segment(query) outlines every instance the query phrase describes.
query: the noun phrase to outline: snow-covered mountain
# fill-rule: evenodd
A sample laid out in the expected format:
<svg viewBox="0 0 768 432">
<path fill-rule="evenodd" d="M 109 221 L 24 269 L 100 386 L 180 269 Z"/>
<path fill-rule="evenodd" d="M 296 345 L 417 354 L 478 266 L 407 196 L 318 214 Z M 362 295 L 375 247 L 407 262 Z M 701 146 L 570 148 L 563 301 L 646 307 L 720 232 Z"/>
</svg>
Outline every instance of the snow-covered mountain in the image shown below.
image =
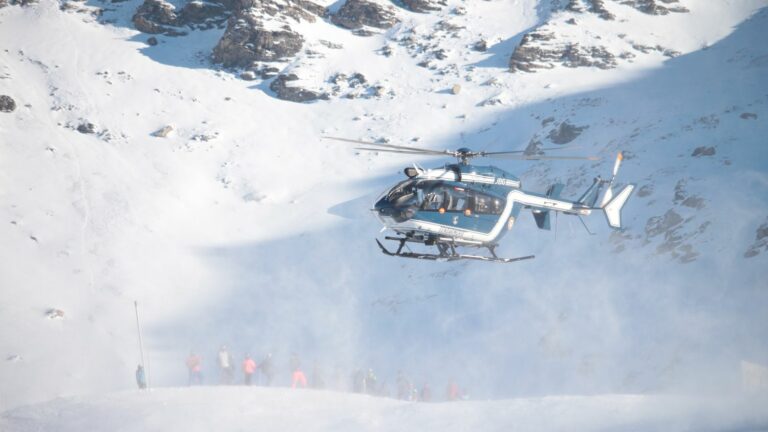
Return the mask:
<svg viewBox="0 0 768 432">
<path fill-rule="evenodd" d="M 273 353 L 282 371 L 293 351 L 310 367 L 349 378 L 357 368 L 372 368 L 392 389 L 396 370 L 440 390 L 453 378 L 475 399 L 571 394 L 742 393 L 742 362 L 767 366 L 768 246 L 768 83 L 768 9 L 765 0 L 490 0 L 312 2 L 305 0 L 245 2 L 41 1 L 0 3 L 0 149 L 0 411 L 61 396 L 98 394 L 131 388 L 139 356 L 133 300 L 139 302 L 153 386 L 185 385 L 184 359 L 191 349 L 203 354 L 206 375 L 215 382 L 214 354 L 225 343 L 236 355 Z M 375 196 L 400 179 L 405 165 L 439 166 L 447 161 L 361 153 L 322 135 L 408 143 L 435 149 L 528 150 L 567 144 L 577 153 L 601 156 L 600 162 L 503 163 L 502 168 L 520 175 L 526 190 L 543 191 L 556 180 L 567 184 L 564 196 L 578 196 L 597 174 L 607 175 L 619 149 L 626 157 L 618 180 L 639 185 L 624 211 L 625 231 L 611 232 L 598 214 L 587 221 L 594 237 L 575 219 L 561 217 L 552 232 L 540 231 L 526 214 L 500 246 L 502 256 L 536 255 L 536 260 L 513 264 L 415 262 L 383 256 L 373 241 L 380 227 L 368 210 Z"/>
</svg>

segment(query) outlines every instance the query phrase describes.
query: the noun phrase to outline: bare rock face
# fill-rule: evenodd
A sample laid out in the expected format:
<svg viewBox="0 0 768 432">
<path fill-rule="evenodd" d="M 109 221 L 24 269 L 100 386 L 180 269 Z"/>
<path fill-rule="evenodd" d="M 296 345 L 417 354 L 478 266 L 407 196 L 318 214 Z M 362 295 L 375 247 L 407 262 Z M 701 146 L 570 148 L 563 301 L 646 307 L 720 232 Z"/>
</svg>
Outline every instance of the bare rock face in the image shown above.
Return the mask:
<svg viewBox="0 0 768 432">
<path fill-rule="evenodd" d="M 199 1 L 191 1 L 183 7 L 179 15 L 180 24 L 203 30 L 222 26 L 229 16 L 229 11 L 224 5 L 216 3 L 210 3 Z"/>
<path fill-rule="evenodd" d="M 511 72 L 533 72 L 537 69 L 551 69 L 557 64 L 561 64 L 567 67 L 596 67 L 602 69 L 610 69 L 617 66 L 615 56 L 602 46 L 581 46 L 576 43 L 558 43 L 553 34 L 537 30 L 525 35 L 511 56 L 509 66 Z"/>
<path fill-rule="evenodd" d="M 28 6 L 26 5 L 34 4 L 38 2 L 38 0 L 0 0 L 0 8 L 2 8 L 11 5 Z"/>
<path fill-rule="evenodd" d="M 438 3 L 430 0 L 401 0 L 402 5 L 409 10 L 414 12 L 421 13 L 428 13 L 434 11 L 438 11 L 441 9 L 438 5 Z M 444 0 L 442 4 L 445 4 Z"/>
<path fill-rule="evenodd" d="M 589 12 L 595 13 L 601 18 L 605 20 L 614 20 L 615 16 L 606 9 L 604 4 L 604 0 L 589 0 Z"/>
<path fill-rule="evenodd" d="M 328 99 L 328 95 L 319 93 L 296 86 L 292 86 L 288 84 L 292 81 L 297 81 L 298 77 L 294 74 L 284 74 L 278 76 L 270 85 L 270 89 L 274 92 L 279 99 L 295 102 L 305 103 L 320 99 Z"/>
<path fill-rule="evenodd" d="M 0 112 L 7 112 L 5 113 L 13 112 L 16 108 L 16 104 L 13 98 L 9 96 L 5 95 L 0 95 Z"/>
<path fill-rule="evenodd" d="M 652 15 L 665 15 L 671 13 L 679 13 L 690 12 L 687 8 L 678 4 L 678 0 L 623 0 L 619 3 L 630 6 L 644 13 Z"/>
<path fill-rule="evenodd" d="M 136 29 L 145 33 L 156 34 L 181 35 L 183 33 L 170 27 L 180 27 L 181 23 L 175 7 L 171 4 L 163 0 L 145 0 L 143 4 L 138 8 L 132 19 Z"/>
<path fill-rule="evenodd" d="M 260 19 L 249 14 L 242 14 L 231 17 L 224 35 L 213 50 L 213 62 L 222 64 L 226 67 L 249 67 L 258 61 L 275 61 L 294 56 L 301 50 L 304 41 L 303 37 L 286 26 L 281 30 L 268 30 L 264 28 Z"/>
<path fill-rule="evenodd" d="M 146 33 L 155 34 L 165 34 L 171 36 L 179 36 L 187 34 L 180 28 L 185 27 L 204 30 L 222 26 L 231 12 L 226 6 L 220 3 L 213 3 L 194 0 L 186 4 L 179 13 L 176 7 L 164 0 L 145 0 L 143 4 L 138 8 L 132 19 L 136 29 Z"/>
<path fill-rule="evenodd" d="M 381 5 L 375 2 L 364 0 L 347 0 L 345 4 L 334 14 L 331 17 L 331 21 L 335 24 L 341 27 L 353 30 L 361 29 L 362 27 L 367 26 L 382 29 L 386 29 L 390 28 L 400 21 L 396 17 L 394 8 Z"/>
<path fill-rule="evenodd" d="M 327 9 L 308 0 L 287 0 L 283 1 L 265 0 L 233 0 L 236 11 L 228 20 L 226 30 L 213 51 L 213 62 L 222 64 L 226 67 L 250 67 L 256 62 L 273 62 L 295 56 L 303 47 L 304 38 L 290 28 L 289 22 L 315 22 L 318 17 L 327 16 Z"/>
<path fill-rule="evenodd" d="M 750 258 L 756 256 L 762 252 L 768 251 L 768 221 L 758 227 L 757 229 L 754 243 L 750 246 L 744 254 L 744 258 Z"/>
<path fill-rule="evenodd" d="M 551 131 L 548 136 L 551 141 L 556 144 L 561 144 L 561 145 L 569 143 L 577 138 L 588 126 L 579 127 L 571 124 L 566 120 L 562 122 L 559 126 Z"/>
</svg>

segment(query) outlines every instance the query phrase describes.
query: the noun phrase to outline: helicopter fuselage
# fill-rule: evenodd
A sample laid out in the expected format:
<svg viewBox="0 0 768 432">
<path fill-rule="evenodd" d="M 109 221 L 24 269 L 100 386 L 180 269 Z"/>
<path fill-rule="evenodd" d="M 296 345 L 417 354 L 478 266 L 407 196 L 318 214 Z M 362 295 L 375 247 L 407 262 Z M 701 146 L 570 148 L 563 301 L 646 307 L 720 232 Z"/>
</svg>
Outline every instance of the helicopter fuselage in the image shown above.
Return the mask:
<svg viewBox="0 0 768 432">
<path fill-rule="evenodd" d="M 427 242 L 441 238 L 450 239 L 461 244 L 484 245 L 496 242 L 514 222 L 513 202 L 508 199 L 509 192 L 520 188 L 521 183 L 519 179 L 500 169 L 490 166 L 482 167 L 463 164 L 451 164 L 439 169 L 419 170 L 410 178 L 398 184 L 381 195 L 374 205 L 375 212 L 385 226 L 400 234 L 413 237 L 422 236 Z"/>
</svg>

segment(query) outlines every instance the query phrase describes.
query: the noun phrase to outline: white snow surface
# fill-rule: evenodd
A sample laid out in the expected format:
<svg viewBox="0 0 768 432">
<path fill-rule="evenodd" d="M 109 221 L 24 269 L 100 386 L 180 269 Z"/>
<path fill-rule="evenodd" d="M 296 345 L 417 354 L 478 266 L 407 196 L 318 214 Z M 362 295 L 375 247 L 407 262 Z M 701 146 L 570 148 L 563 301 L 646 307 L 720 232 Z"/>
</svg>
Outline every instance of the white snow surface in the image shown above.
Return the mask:
<svg viewBox="0 0 768 432">
<path fill-rule="evenodd" d="M 591 15 L 578 16 L 579 28 L 566 23 L 569 12 L 550 13 L 548 0 L 450 1 L 440 13 L 416 14 L 398 8 L 402 23 L 382 34 L 362 39 L 325 21 L 296 25 L 319 56 L 303 54 L 279 67 L 296 72 L 308 88 L 326 88 L 331 74 L 359 72 L 388 91 L 384 97 L 298 104 L 275 99 L 265 82 L 240 80 L 235 72 L 217 69 L 207 58 L 223 30 L 196 31 L 179 38 L 159 36 L 160 44 L 151 48 L 129 22 L 139 0 L 115 3 L 86 2 L 81 8 L 106 7 L 103 17 L 61 9 L 59 1 L 41 0 L 37 5 L 0 7 L 0 93 L 15 98 L 17 110 L 0 114 L 0 417 L 1 430 L 108 430 L 120 423 L 128 430 L 212 430 L 217 423 L 238 431 L 261 421 L 272 430 L 402 429 L 403 423 L 419 430 L 652 430 L 768 429 L 768 411 L 755 408 L 767 390 L 743 381 L 742 361 L 768 366 L 768 250 L 746 257 L 768 215 L 768 45 L 768 1 L 680 0 L 690 13 L 650 17 L 617 2 L 606 2 L 617 21 L 604 22 Z M 537 255 L 535 260 L 513 264 L 425 262 L 384 257 L 373 242 L 380 228 L 368 208 L 379 193 L 402 178 L 401 169 L 414 162 L 431 168 L 449 161 L 357 152 L 345 144 L 321 139 L 323 135 L 410 143 L 434 149 L 519 150 L 536 138 L 549 147 L 548 132 L 563 120 L 585 128 L 570 152 L 601 156 L 600 162 L 492 163 L 520 176 L 525 190 L 543 192 L 554 181 L 566 182 L 565 197 L 578 197 L 596 175 L 609 175 L 616 151 L 626 151 L 618 182 L 639 185 L 624 211 L 625 232 L 612 234 L 599 214 L 588 219 L 592 237 L 575 218 L 560 217 L 553 232 L 539 231 L 526 211 L 498 249 L 500 256 Z M 297 352 L 305 366 L 350 377 L 355 370 L 372 368 L 391 391 L 399 369 L 419 387 L 429 381 L 440 400 L 447 381 L 455 379 L 471 400 L 455 404 L 414 404 L 342 393 L 213 387 L 177 389 L 186 382 L 185 358 L 192 349 L 203 356 L 206 383 L 216 383 L 215 352 L 226 343 L 239 363 L 245 353 L 275 355 L 279 387 L 288 383 L 288 357 Z M 507 73 L 508 59 L 525 32 L 543 23 L 573 41 L 626 49 L 626 39 L 677 50 L 679 57 L 642 53 L 610 70 L 558 67 L 533 73 Z M 425 39 L 441 18 L 466 26 L 455 38 L 437 34 L 432 40 L 448 52 L 432 71 L 392 40 L 411 31 Z M 152 392 L 130 392 L 139 354 L 133 301 L 139 303 Z M 490 42 L 483 54 L 467 48 L 482 36 Z M 95 124 L 96 135 L 75 131 L 83 121 Z M 691 157 L 700 146 L 715 148 L 713 156 Z M 151 135 L 168 124 L 174 129 L 165 139 Z M 342 51 L 323 47 L 321 39 L 344 45 Z M 387 43 L 394 48 L 391 58 L 376 53 Z M 450 15 L 461 4 L 468 15 Z"/>
<path fill-rule="evenodd" d="M 470 401 L 447 403 L 415 403 L 375 397 L 326 391 L 227 387 L 205 388 L 195 387 L 158 389 L 150 392 L 127 391 L 96 397 L 67 398 L 8 411 L 0 419 L 0 427 L 9 432 L 23 432 L 37 430 L 53 430 L 64 432 L 87 430 L 154 431 L 170 430 L 191 431 L 227 430 L 232 431 L 262 430 L 275 431 L 358 431 L 362 430 L 399 431 L 406 429 L 445 431 L 506 431 L 512 429 L 522 431 L 598 431 L 627 429 L 649 431 L 691 430 L 703 431 L 736 428 L 747 430 L 763 426 L 761 409 L 766 401 L 751 399 L 729 400 L 672 396 L 620 395 L 586 396 L 558 396 L 490 401 Z"/>
</svg>

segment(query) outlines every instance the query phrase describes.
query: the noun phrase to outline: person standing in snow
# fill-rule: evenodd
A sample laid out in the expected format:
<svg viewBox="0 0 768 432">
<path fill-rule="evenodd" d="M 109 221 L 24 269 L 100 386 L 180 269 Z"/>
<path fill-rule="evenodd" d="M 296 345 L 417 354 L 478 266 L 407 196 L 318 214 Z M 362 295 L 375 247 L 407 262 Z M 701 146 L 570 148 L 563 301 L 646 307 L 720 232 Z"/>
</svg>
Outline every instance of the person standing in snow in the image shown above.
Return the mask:
<svg viewBox="0 0 768 432">
<path fill-rule="evenodd" d="M 251 380 L 252 376 L 256 370 L 257 366 L 254 360 L 248 355 L 246 355 L 242 367 L 244 374 L 244 383 L 247 387 L 251 385 Z"/>
<path fill-rule="evenodd" d="M 219 351 L 218 356 L 218 362 L 220 369 L 220 382 L 223 384 L 231 384 L 233 379 L 232 360 L 231 356 L 227 350 L 227 346 L 223 345 Z"/>
<path fill-rule="evenodd" d="M 402 371 L 398 369 L 396 381 L 397 389 L 397 398 L 400 400 L 408 400 L 410 396 L 411 392 L 411 384 L 402 372 Z"/>
<path fill-rule="evenodd" d="M 296 389 L 299 385 L 302 389 L 307 387 L 307 380 L 305 375 L 301 369 L 297 368 L 292 374 L 292 381 L 291 388 Z"/>
<path fill-rule="evenodd" d="M 144 369 L 142 365 L 138 365 L 135 374 L 137 384 L 139 389 L 146 389 L 147 385 L 146 381 L 146 377 Z"/>
<path fill-rule="evenodd" d="M 375 395 L 377 391 L 377 378 L 372 368 L 369 369 L 364 379 L 364 392 L 368 394 Z"/>
<path fill-rule="evenodd" d="M 264 376 L 264 385 L 269 387 L 271 385 L 274 378 L 274 367 L 271 353 L 268 353 L 261 363 L 259 368 Z"/>
<path fill-rule="evenodd" d="M 202 361 L 200 356 L 193 352 L 190 352 L 190 354 L 186 361 L 186 365 L 188 369 L 188 385 L 192 385 L 196 383 L 199 385 L 202 385 Z"/>
<path fill-rule="evenodd" d="M 459 400 L 460 396 L 460 392 L 458 384 L 453 380 L 452 379 L 449 383 L 446 396 L 448 401 L 454 401 Z"/>
<path fill-rule="evenodd" d="M 431 400 L 431 390 L 429 385 L 426 381 L 422 387 L 420 400 L 424 402 L 430 402 Z"/>
</svg>

